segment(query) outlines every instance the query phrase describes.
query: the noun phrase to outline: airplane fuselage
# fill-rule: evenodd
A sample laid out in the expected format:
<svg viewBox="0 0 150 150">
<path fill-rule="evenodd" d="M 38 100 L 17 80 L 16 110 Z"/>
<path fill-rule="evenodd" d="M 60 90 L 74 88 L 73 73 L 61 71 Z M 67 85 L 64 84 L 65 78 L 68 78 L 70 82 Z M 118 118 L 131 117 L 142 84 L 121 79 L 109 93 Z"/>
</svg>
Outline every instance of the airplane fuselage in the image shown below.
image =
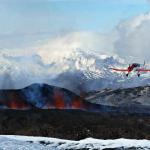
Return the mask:
<svg viewBox="0 0 150 150">
<path fill-rule="evenodd" d="M 140 71 L 137 70 L 139 70 L 141 65 L 137 63 L 133 63 L 132 65 L 129 65 L 128 69 L 128 73 L 125 75 L 128 76 L 130 72 L 135 71 L 133 70 L 137 71 L 137 75 L 140 76 Z"/>
<path fill-rule="evenodd" d="M 122 68 L 124 69 L 120 68 L 109 68 L 115 71 L 124 72 L 128 73 L 126 75 L 127 77 L 130 73 L 131 72 L 133 71 L 137 73 L 138 77 L 139 77 L 141 72 L 150 72 L 150 69 L 146 69 L 145 64 L 145 60 L 143 65 L 141 65 L 138 63 L 134 63 L 130 65 L 129 66 L 127 69 Z"/>
</svg>

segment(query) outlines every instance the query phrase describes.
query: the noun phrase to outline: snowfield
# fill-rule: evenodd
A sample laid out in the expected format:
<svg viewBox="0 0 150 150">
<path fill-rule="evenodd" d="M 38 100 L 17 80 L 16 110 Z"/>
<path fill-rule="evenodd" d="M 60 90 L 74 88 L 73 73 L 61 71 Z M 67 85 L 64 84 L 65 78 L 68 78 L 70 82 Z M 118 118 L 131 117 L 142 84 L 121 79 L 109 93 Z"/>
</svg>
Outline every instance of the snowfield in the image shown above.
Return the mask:
<svg viewBox="0 0 150 150">
<path fill-rule="evenodd" d="M 139 150 L 137 149 L 143 150 L 141 149 L 146 150 L 150 149 L 150 141 L 148 140 L 136 140 L 126 139 L 106 140 L 101 140 L 97 139 L 89 138 L 83 140 L 77 141 L 65 140 L 53 138 L 41 137 L 25 136 L 5 135 L 0 135 L 0 149 L 3 150 L 75 150 L 80 149 L 93 150 L 99 150 L 110 149 L 114 148 L 119 150 L 122 149 L 130 149 L 135 150 L 133 149 Z"/>
</svg>

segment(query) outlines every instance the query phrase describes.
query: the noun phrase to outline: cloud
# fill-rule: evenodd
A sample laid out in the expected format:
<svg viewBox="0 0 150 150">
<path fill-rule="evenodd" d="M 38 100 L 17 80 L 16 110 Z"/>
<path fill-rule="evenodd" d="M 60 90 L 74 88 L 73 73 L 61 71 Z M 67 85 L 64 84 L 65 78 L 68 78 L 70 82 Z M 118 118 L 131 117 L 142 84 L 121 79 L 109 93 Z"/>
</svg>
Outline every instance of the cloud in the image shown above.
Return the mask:
<svg viewBox="0 0 150 150">
<path fill-rule="evenodd" d="M 7 80 L 7 86 L 4 88 L 9 88 L 8 86 L 11 86 L 11 88 L 20 88 L 32 83 L 37 82 L 53 83 L 53 84 L 57 83 L 58 84 L 62 83 L 61 86 L 67 83 L 66 87 L 69 87 L 71 85 L 75 85 L 74 81 L 78 77 L 79 72 L 80 67 L 85 68 L 80 71 L 87 72 L 91 69 L 93 74 L 97 74 L 96 70 L 101 71 L 98 67 L 101 63 L 98 55 L 105 54 L 110 56 L 117 55 L 129 59 L 130 56 L 136 57 L 136 60 L 142 62 L 145 60 L 150 63 L 150 33 L 150 13 L 145 13 L 147 14 L 142 14 L 129 20 L 122 21 L 116 26 L 112 32 L 105 34 L 100 33 L 96 32 L 85 31 L 71 32 L 66 32 L 62 34 L 48 39 L 41 42 L 35 47 L 28 48 L 24 49 L 1 49 L 0 52 L 0 81 Z M 80 50 L 82 50 L 84 56 L 80 56 Z M 0 89 L 5 87 L 2 85 L 0 85 Z M 98 84 L 96 78 L 94 83 Z M 77 84 L 76 87 L 78 88 L 81 86 Z M 101 67 L 99 68 L 104 68 L 104 63 Z M 92 55 L 88 54 L 92 52 Z M 75 73 L 77 75 L 74 77 Z M 64 73 L 64 76 L 61 75 Z M 79 75 L 80 81 L 81 79 Z"/>
<path fill-rule="evenodd" d="M 105 34 L 101 34 L 101 33 L 85 31 L 73 32 L 68 33 L 56 38 L 52 39 L 47 42 L 47 44 L 41 46 L 39 51 L 38 52 L 38 53 L 42 58 L 45 63 L 47 63 L 51 60 L 55 58 L 58 59 L 58 57 L 68 57 L 73 50 L 76 50 L 81 49 L 87 51 L 96 51 L 100 53 L 101 54 L 114 55 L 118 55 L 121 57 L 126 58 L 133 57 L 134 59 L 129 61 L 136 61 L 141 63 L 145 60 L 150 63 L 150 33 L 150 13 L 145 13 L 130 19 L 121 21 L 114 29 L 114 30 L 109 33 Z"/>
<path fill-rule="evenodd" d="M 32 58 L 31 56 L 38 56 L 42 59 L 41 60 L 44 65 L 54 64 L 63 68 L 63 64 L 65 66 L 64 69 L 67 67 L 67 62 L 63 62 L 65 58 L 69 58 L 73 57 L 74 53 L 81 49 L 82 51 L 97 52 L 98 54 L 117 55 L 121 56 L 122 57 L 126 57 L 133 56 L 137 58 L 137 61 L 144 60 L 148 62 L 150 62 L 149 60 L 150 56 L 150 41 L 149 43 L 150 35 L 150 13 L 145 13 L 147 14 L 142 14 L 136 17 L 129 20 L 125 20 L 120 22 L 112 32 L 105 34 L 100 33 L 96 32 L 85 31 L 71 32 L 67 32 L 54 37 L 51 37 L 50 39 L 43 42 L 39 42 L 41 43 L 35 47 L 23 49 L 13 49 L 15 50 L 9 49 L 1 49 L 0 52 L 1 56 L 0 54 L 1 59 L 4 56 L 19 57 L 23 58 L 24 56 Z M 32 63 L 37 63 L 36 61 L 32 61 Z M 10 65 L 12 60 L 13 59 L 10 59 Z M 24 62 L 25 64 L 25 59 Z"/>
<path fill-rule="evenodd" d="M 0 80 L 4 84 L 0 84 L 0 88 L 21 88 L 26 86 L 32 83 L 41 82 L 55 85 L 60 86 L 74 90 L 79 88 L 81 83 L 75 82 L 83 79 L 79 75 L 80 73 L 82 77 L 82 71 L 86 70 L 86 71 L 90 70 L 94 71 L 99 72 L 98 68 L 96 68 L 96 63 L 100 64 L 100 61 L 96 62 L 99 55 L 104 54 L 109 54 L 113 55 L 113 50 L 112 43 L 114 42 L 114 38 L 105 34 L 96 33 L 90 32 L 71 32 L 73 33 L 64 34 L 50 39 L 35 47 L 22 49 L 2 49 L 0 52 L 0 61 L 1 59 L 0 68 Z M 88 54 L 92 52 L 92 55 Z M 93 55 L 94 51 L 96 54 Z M 80 49 L 82 51 L 80 54 Z"/>
<path fill-rule="evenodd" d="M 120 55 L 121 56 L 125 56 L 127 57 L 131 56 L 136 57 L 140 62 L 140 59 L 145 60 L 150 62 L 149 58 L 150 58 L 150 20 L 150 13 L 145 13 L 147 14 L 142 14 L 132 19 L 123 21 L 116 27 L 116 29 L 118 36 L 118 40 L 114 43 L 114 47 L 116 51 L 116 53 Z"/>
<path fill-rule="evenodd" d="M 122 57 L 128 57 L 132 56 L 137 58 L 137 61 L 144 60 L 148 61 L 149 63 L 150 53 L 150 41 L 149 43 L 150 35 L 150 13 L 145 13 L 147 14 L 142 14 L 129 20 L 125 20 L 120 22 L 114 29 L 112 32 L 105 34 L 100 33 L 96 32 L 84 31 L 72 32 L 64 33 L 60 35 L 53 37 L 52 37 L 44 42 L 39 42 L 44 44 L 42 44 L 35 47 L 19 50 L 21 49 L 9 50 L 0 50 L 1 53 L 8 55 L 12 57 L 16 57 L 16 55 L 22 56 L 26 56 L 37 55 L 41 57 L 41 61 L 42 61 L 44 65 L 56 63 L 55 64 L 61 65 L 64 58 L 67 58 L 72 57 L 72 54 L 80 49 L 84 51 L 94 52 L 94 51 L 100 54 L 114 55 L 118 55 Z M 2 54 L 1 57 L 3 56 Z"/>
<path fill-rule="evenodd" d="M 73 32 L 69 31 L 62 34 L 61 33 L 54 37 L 50 37 L 48 41 L 48 36 L 42 36 L 42 39 L 41 37 L 36 35 L 34 36 L 34 40 L 30 41 L 35 41 L 35 39 L 38 41 L 37 38 L 39 38 L 40 43 L 45 43 L 37 46 L 37 47 L 19 50 L 17 50 L 18 52 L 16 53 L 22 53 L 23 56 L 25 52 L 27 52 L 32 51 L 41 57 L 44 63 L 47 64 L 58 61 L 65 57 L 69 57 L 72 53 L 74 51 L 78 51 L 76 50 L 81 49 L 85 51 L 96 51 L 100 53 L 101 54 L 114 55 L 118 55 L 122 57 L 126 57 L 133 56 L 137 58 L 137 61 L 140 61 L 140 59 L 145 60 L 150 62 L 149 60 L 150 54 L 150 41 L 149 43 L 150 35 L 150 13 L 145 13 L 147 14 L 142 14 L 129 20 L 124 20 L 119 23 L 114 29 L 114 30 L 106 34 L 98 33 L 99 32 L 81 31 Z M 4 47 L 13 47 L 14 43 L 18 43 L 18 47 L 19 47 L 23 47 L 25 44 L 30 43 L 29 46 L 32 43 L 28 42 L 24 41 L 24 44 L 21 46 L 20 45 L 21 42 L 18 42 L 20 38 L 18 34 L 17 42 L 13 40 L 12 44 L 9 39 L 8 42 L 4 42 L 5 39 L 6 38 L 2 37 L 4 40 L 0 40 L 1 49 L 0 51 L 6 51 L 1 48 Z M 12 52 L 12 48 L 9 53 L 13 55 L 15 54 L 13 53 Z M 35 45 L 39 42 L 33 42 L 35 43 L 31 42 Z M 42 40 L 43 39 L 47 42 L 43 42 Z M 23 41 L 23 38 L 20 40 Z M 30 39 L 32 38 L 27 38 Z"/>
<path fill-rule="evenodd" d="M 44 62 L 46 63 L 50 63 L 50 62 L 55 60 L 56 61 L 62 58 L 67 57 L 73 53 L 71 52 L 78 51 L 78 49 L 81 49 L 85 51 L 96 51 L 100 53 L 101 54 L 107 54 L 112 55 L 114 50 L 113 45 L 115 38 L 114 36 L 109 36 L 106 34 L 100 34 L 100 33 L 80 31 L 81 32 L 74 32 L 55 38 L 50 40 L 45 44 L 40 47 L 38 47 L 38 54 L 42 57 Z"/>
</svg>

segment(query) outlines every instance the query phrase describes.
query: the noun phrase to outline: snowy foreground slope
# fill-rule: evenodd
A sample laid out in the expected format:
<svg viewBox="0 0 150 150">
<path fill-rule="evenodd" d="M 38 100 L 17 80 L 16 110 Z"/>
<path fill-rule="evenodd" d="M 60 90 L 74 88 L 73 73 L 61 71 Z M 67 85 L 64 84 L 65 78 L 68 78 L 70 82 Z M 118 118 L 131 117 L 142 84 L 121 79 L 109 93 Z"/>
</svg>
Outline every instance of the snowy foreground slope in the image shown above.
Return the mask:
<svg viewBox="0 0 150 150">
<path fill-rule="evenodd" d="M 28 150 L 72 150 L 82 149 L 87 150 L 99 150 L 114 149 L 119 150 L 128 149 L 135 150 L 133 149 L 140 150 L 146 150 L 150 149 L 150 141 L 146 140 L 134 140 L 126 139 L 106 140 L 100 140 L 91 138 L 83 139 L 85 140 L 75 141 L 65 140 L 52 138 L 40 137 L 21 136 L 7 135 L 0 135 L 0 149 L 5 150 L 3 149 L 16 150 L 23 150 L 21 149 Z"/>
</svg>

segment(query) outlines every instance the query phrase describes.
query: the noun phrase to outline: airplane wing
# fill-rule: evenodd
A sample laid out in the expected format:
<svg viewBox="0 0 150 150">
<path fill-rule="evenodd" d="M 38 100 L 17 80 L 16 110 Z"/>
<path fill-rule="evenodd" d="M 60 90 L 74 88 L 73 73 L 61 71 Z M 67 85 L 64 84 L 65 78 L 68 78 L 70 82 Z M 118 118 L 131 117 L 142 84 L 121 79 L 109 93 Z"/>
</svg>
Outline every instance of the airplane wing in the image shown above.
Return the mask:
<svg viewBox="0 0 150 150">
<path fill-rule="evenodd" d="M 115 71 L 125 72 L 129 70 L 127 69 L 122 69 L 112 68 L 108 68 L 111 69 Z"/>
<path fill-rule="evenodd" d="M 150 72 L 150 69 L 137 69 L 138 72 Z"/>
</svg>

